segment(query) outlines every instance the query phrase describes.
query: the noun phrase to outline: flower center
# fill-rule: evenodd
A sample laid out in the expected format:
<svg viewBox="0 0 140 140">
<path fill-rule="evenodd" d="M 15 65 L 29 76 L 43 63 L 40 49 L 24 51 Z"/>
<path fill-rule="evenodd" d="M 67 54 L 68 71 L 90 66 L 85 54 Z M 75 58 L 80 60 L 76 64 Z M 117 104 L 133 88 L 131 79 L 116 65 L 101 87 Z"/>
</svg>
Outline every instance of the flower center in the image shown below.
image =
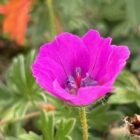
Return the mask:
<svg viewBox="0 0 140 140">
<path fill-rule="evenodd" d="M 80 67 L 77 67 L 75 71 L 75 76 L 68 75 L 70 76 L 67 77 L 66 84 L 66 89 L 65 87 L 66 91 L 67 91 L 72 94 L 76 94 L 78 90 L 80 87 L 93 86 L 98 85 L 98 82 L 92 78 L 89 74 L 90 73 L 86 73 L 86 76 L 84 77 L 82 77 L 81 72 L 82 72 Z"/>
</svg>

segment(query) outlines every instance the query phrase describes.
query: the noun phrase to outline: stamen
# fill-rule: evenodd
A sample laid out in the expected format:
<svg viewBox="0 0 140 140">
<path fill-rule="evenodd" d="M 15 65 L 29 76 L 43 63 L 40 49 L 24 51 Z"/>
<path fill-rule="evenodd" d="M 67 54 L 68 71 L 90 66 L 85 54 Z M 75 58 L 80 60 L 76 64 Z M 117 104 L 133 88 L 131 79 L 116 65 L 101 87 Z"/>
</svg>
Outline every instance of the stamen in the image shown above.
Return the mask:
<svg viewBox="0 0 140 140">
<path fill-rule="evenodd" d="M 76 94 L 77 90 L 77 87 L 74 77 L 70 76 L 68 76 L 68 78 L 66 82 L 66 90 L 72 94 Z"/>
<path fill-rule="evenodd" d="M 76 76 L 79 75 L 81 75 L 81 68 L 80 67 L 76 67 Z"/>
<path fill-rule="evenodd" d="M 68 76 L 67 82 L 66 83 L 69 88 L 77 88 L 75 80 L 72 76 Z"/>
<path fill-rule="evenodd" d="M 81 84 L 82 87 L 89 86 L 93 86 L 98 85 L 98 82 L 93 79 L 89 74 L 90 73 L 87 73 L 85 78 L 82 79 Z"/>
<path fill-rule="evenodd" d="M 78 89 L 81 87 L 92 86 L 98 85 L 99 83 L 91 77 L 89 73 L 86 73 L 86 76 L 83 78 L 82 79 L 81 73 L 81 69 L 82 68 L 78 67 L 76 69 L 75 79 L 74 77 L 70 75 L 71 76 L 68 76 L 66 83 L 66 89 L 69 93 L 74 94 L 76 94 Z"/>
</svg>

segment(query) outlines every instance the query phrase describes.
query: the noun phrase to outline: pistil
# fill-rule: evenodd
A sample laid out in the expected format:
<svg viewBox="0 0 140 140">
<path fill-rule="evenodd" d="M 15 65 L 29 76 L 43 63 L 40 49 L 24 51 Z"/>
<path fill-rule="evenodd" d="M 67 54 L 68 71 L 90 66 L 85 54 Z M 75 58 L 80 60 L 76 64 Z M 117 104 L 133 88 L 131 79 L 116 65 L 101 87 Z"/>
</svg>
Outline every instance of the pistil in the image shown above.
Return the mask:
<svg viewBox="0 0 140 140">
<path fill-rule="evenodd" d="M 90 76 L 89 73 L 88 74 L 87 72 L 85 77 L 82 77 L 82 72 L 80 67 L 77 67 L 75 71 L 75 75 L 74 77 L 70 75 L 71 76 L 68 76 L 66 83 L 66 88 L 65 88 L 68 92 L 72 94 L 76 94 L 78 90 L 80 87 L 95 86 L 99 84 L 99 83 Z"/>
<path fill-rule="evenodd" d="M 76 69 L 76 83 L 78 88 L 80 88 L 81 84 L 82 77 L 81 74 L 81 69 L 82 68 L 78 67 Z"/>
</svg>

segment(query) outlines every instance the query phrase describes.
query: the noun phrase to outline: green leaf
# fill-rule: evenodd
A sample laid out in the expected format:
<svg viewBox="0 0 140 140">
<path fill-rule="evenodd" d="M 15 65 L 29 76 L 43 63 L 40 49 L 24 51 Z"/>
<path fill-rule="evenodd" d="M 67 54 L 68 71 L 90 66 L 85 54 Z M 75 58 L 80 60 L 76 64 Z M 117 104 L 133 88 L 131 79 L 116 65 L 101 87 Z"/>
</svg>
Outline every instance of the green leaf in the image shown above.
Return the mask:
<svg viewBox="0 0 140 140">
<path fill-rule="evenodd" d="M 32 132 L 28 133 L 30 134 L 23 134 L 19 136 L 19 140 L 43 140 L 41 136 L 39 136 L 36 134 Z"/>
<path fill-rule="evenodd" d="M 117 111 L 113 111 L 109 110 L 109 106 L 107 105 L 103 105 L 105 106 L 101 106 L 97 107 L 91 111 L 90 112 L 88 116 L 88 121 L 90 125 L 91 126 L 92 126 L 96 129 L 102 131 L 107 130 L 108 126 L 115 121 L 120 119 L 122 116 L 121 112 Z"/>
<path fill-rule="evenodd" d="M 17 137 L 7 137 L 3 140 L 43 140 L 42 137 L 43 136 L 40 136 L 32 132 L 29 132 L 27 135 L 27 133 L 20 135 Z"/>
<path fill-rule="evenodd" d="M 123 19 L 124 19 L 125 13 L 125 9 L 121 7 L 125 6 L 123 5 L 125 4 L 123 0 L 116 0 L 118 1 L 114 0 L 112 0 L 106 1 L 108 0 L 103 0 L 100 2 L 98 14 L 100 15 L 98 15 L 101 19 L 101 17 L 106 19 L 110 21 L 119 21 Z"/>
<path fill-rule="evenodd" d="M 112 96 L 109 98 L 108 103 L 121 104 L 131 103 L 135 101 L 140 98 L 140 96 L 137 92 L 129 90 L 129 89 L 121 87 L 116 87 L 114 92 Z"/>
<path fill-rule="evenodd" d="M 50 113 L 42 112 L 41 115 L 39 122 L 39 126 L 43 134 L 44 138 L 44 140 L 71 140 L 70 134 L 71 132 L 74 128 L 75 123 L 75 119 L 70 119 L 64 120 L 66 119 L 60 119 L 59 121 L 55 121 L 54 116 L 54 114 Z"/>
<path fill-rule="evenodd" d="M 40 92 L 40 88 L 38 86 L 35 82 L 35 80 L 32 75 L 31 68 L 31 64 L 32 64 L 34 59 L 36 55 L 36 53 L 35 51 L 31 51 L 31 53 L 29 53 L 27 57 L 25 57 L 22 55 L 20 55 L 14 59 L 12 64 L 7 72 L 6 77 L 6 82 L 8 87 L 10 88 L 11 94 L 17 94 L 15 95 L 20 96 L 26 100 L 30 100 L 31 99 L 36 98 L 37 95 L 40 95 L 38 94 L 34 94 Z"/>
<path fill-rule="evenodd" d="M 84 13 L 83 9 L 85 5 L 84 1 L 80 0 L 74 1 L 76 0 L 70 0 L 72 1 L 66 0 L 62 0 L 61 2 L 58 0 L 56 0 L 55 5 L 56 8 L 58 12 L 61 17 L 62 21 L 64 24 L 63 23 L 64 30 L 72 30 L 70 31 L 81 29 L 81 27 L 86 26 L 87 26 L 87 24 L 84 19 L 84 15 L 85 11 Z"/>
<path fill-rule="evenodd" d="M 25 101 L 19 100 L 13 100 L 17 102 L 12 105 L 13 106 L 7 105 L 8 108 L 7 109 L 3 108 L 1 110 L 2 114 L 1 115 L 2 118 L 4 118 L 4 120 L 12 120 L 10 121 L 14 120 L 13 121 L 18 118 L 21 117 L 23 117 L 25 114 L 27 110 L 28 106 L 29 105 L 24 105 L 27 103 Z"/>
<path fill-rule="evenodd" d="M 55 121 L 54 123 L 55 119 L 54 121 L 54 115 L 52 114 L 47 114 L 46 112 L 42 112 L 41 115 L 40 121 L 39 122 L 39 126 L 42 131 L 43 135 L 45 140 L 53 140 L 54 134 L 54 125 Z"/>
<path fill-rule="evenodd" d="M 68 136 L 67 136 L 63 139 L 66 140 L 72 140 L 72 138 Z"/>
<path fill-rule="evenodd" d="M 55 140 L 59 140 L 67 138 L 66 139 L 70 138 L 68 137 L 67 137 L 73 129 L 75 124 L 75 120 L 74 119 L 70 119 L 68 120 L 62 119 L 59 124 L 59 128 L 58 126 L 57 131 L 55 136 Z"/>
<path fill-rule="evenodd" d="M 11 137 L 7 137 L 3 140 L 20 140 L 17 138 Z"/>
<path fill-rule="evenodd" d="M 140 71 L 140 64 L 139 66 L 140 62 L 140 56 L 137 56 L 132 63 L 131 68 L 133 71 L 138 72 Z"/>
<path fill-rule="evenodd" d="M 140 23 L 140 18 L 139 9 L 140 1 L 138 0 L 127 0 L 126 4 L 127 4 L 128 18 L 130 23 L 135 27 L 139 25 Z"/>
<path fill-rule="evenodd" d="M 118 37 L 123 36 L 121 37 L 126 36 L 127 36 L 127 35 L 129 32 L 131 28 L 131 26 L 129 22 L 127 21 L 123 21 L 125 22 L 122 22 L 114 27 L 112 31 L 112 36 L 114 37 Z"/>
<path fill-rule="evenodd" d="M 14 120 L 17 118 L 24 116 L 28 109 L 34 108 L 30 105 L 32 101 L 46 101 L 46 97 L 41 93 L 43 93 L 41 88 L 37 85 L 31 71 L 31 66 L 35 58 L 36 54 L 36 53 L 33 49 L 27 56 L 21 55 L 18 56 L 14 58 L 9 68 L 6 72 L 5 78 L 5 82 L 4 83 L 0 83 L 0 117 L 5 120 Z"/>
<path fill-rule="evenodd" d="M 64 123 L 65 123 L 63 133 L 65 134 L 63 135 L 67 135 L 70 134 L 73 129 L 74 129 L 75 123 L 75 119 L 67 119 L 69 120 L 65 120 Z"/>
<path fill-rule="evenodd" d="M 139 89 L 140 91 L 140 86 L 138 81 L 134 75 L 128 71 L 123 71 L 120 75 L 116 83 L 116 86 L 114 92 L 113 90 L 113 94 L 109 99 L 108 103 L 113 104 L 120 104 L 129 103 L 136 102 L 139 107 L 140 98 Z"/>
</svg>

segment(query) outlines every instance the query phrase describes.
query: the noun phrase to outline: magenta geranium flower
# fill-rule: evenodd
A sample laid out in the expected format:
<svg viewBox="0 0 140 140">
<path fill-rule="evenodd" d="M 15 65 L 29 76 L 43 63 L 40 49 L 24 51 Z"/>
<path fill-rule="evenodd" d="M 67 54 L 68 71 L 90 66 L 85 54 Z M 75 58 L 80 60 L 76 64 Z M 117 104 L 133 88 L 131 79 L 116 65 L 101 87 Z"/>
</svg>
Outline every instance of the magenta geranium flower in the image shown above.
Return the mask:
<svg viewBox="0 0 140 140">
<path fill-rule="evenodd" d="M 111 45 L 111 37 L 105 38 L 101 37 L 99 33 L 95 30 L 89 30 L 83 37 L 79 37 L 75 35 L 66 32 L 59 35 L 51 42 L 45 44 L 41 47 L 37 57 L 33 65 L 32 66 L 32 70 L 33 74 L 36 79 L 37 83 L 51 94 L 60 99 L 70 104 L 78 106 L 83 106 L 88 105 L 94 102 L 105 95 L 109 92 L 113 90 L 113 83 L 115 82 L 116 78 L 122 69 L 125 65 L 130 53 L 130 52 L 127 46 L 119 45 L 121 46 Z"/>
</svg>

